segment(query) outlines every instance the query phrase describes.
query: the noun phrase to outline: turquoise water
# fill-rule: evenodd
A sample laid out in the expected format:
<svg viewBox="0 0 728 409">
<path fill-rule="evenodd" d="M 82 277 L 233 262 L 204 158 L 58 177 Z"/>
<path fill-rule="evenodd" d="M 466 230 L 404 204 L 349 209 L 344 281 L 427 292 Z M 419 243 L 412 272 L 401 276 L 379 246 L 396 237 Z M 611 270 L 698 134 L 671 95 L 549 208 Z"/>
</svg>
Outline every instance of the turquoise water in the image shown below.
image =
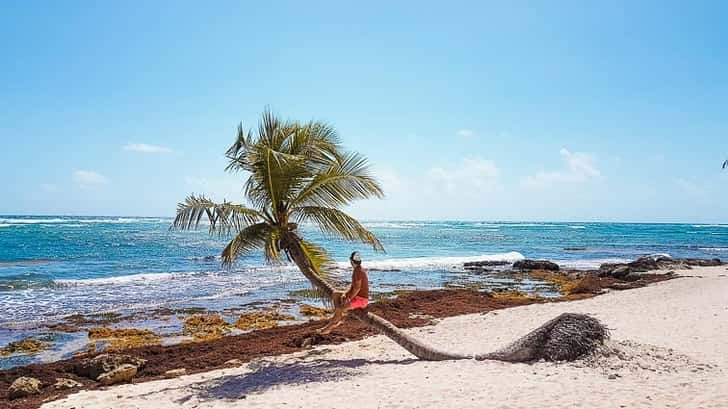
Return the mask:
<svg viewBox="0 0 728 409">
<path fill-rule="evenodd" d="M 169 230 L 171 219 L 160 218 L 0 216 L 0 325 L 58 318 L 74 313 L 92 313 L 164 306 L 207 306 L 284 296 L 291 289 L 307 287 L 299 272 L 289 266 L 267 267 L 259 255 L 246 256 L 232 270 L 222 270 L 216 257 L 225 241 L 209 236 L 206 231 L 178 232 Z M 359 245 L 328 239 L 313 229 L 304 227 L 304 235 L 327 248 L 341 263 L 341 275 L 345 274 L 346 258 L 353 249 L 362 251 L 375 289 L 413 285 L 419 288 L 438 288 L 455 276 L 463 276 L 463 261 L 485 259 L 514 261 L 523 257 L 551 259 L 567 267 L 593 269 L 603 262 L 630 260 L 643 255 L 660 253 L 678 257 L 723 258 L 728 252 L 728 225 L 583 223 L 441 222 L 412 222 L 391 221 L 365 223 L 384 243 L 387 253 L 375 253 Z"/>
</svg>

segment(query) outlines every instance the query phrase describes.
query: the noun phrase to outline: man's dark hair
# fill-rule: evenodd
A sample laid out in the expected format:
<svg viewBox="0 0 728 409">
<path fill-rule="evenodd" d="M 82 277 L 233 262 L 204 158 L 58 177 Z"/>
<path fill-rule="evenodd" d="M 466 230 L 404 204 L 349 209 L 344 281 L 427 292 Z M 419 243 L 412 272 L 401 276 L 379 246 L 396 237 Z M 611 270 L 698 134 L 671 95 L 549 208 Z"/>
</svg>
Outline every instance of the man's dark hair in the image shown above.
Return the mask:
<svg viewBox="0 0 728 409">
<path fill-rule="evenodd" d="M 361 260 L 354 260 L 354 256 L 358 253 L 355 251 L 351 253 L 349 260 L 355 264 L 355 265 L 360 266 L 361 266 Z"/>
</svg>

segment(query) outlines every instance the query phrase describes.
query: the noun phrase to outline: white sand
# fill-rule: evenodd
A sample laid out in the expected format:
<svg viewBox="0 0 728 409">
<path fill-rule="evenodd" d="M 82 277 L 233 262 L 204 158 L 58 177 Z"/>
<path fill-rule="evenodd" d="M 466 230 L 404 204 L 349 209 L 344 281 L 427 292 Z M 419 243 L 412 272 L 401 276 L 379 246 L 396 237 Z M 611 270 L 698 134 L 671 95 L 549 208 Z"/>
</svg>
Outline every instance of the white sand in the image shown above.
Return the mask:
<svg viewBox="0 0 728 409">
<path fill-rule="evenodd" d="M 321 347 L 312 351 L 254 362 L 239 368 L 216 371 L 174 379 L 113 387 L 103 391 L 86 391 L 46 404 L 42 408 L 278 408 L 531 408 L 535 407 L 616 408 L 728 408 L 728 268 L 712 267 L 679 272 L 691 276 L 656 284 L 646 288 L 611 293 L 583 301 L 529 306 L 444 319 L 436 325 L 412 330 L 417 335 L 441 347 L 464 352 L 478 352 L 494 350 L 562 312 L 590 313 L 612 328 L 611 346 L 620 354 L 594 357 L 571 364 L 538 363 L 524 364 L 467 361 L 433 362 L 415 361 L 397 345 L 380 336 L 336 346 Z"/>
</svg>

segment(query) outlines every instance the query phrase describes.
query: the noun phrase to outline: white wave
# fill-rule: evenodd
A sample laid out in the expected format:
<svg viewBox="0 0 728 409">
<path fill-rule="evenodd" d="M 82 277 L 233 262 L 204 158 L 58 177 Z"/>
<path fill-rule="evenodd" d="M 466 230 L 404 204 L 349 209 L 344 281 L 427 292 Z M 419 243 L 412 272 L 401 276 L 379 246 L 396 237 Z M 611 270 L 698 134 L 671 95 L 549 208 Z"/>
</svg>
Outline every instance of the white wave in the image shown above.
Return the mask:
<svg viewBox="0 0 728 409">
<path fill-rule="evenodd" d="M 0 223 L 0 227 L 8 227 L 12 226 L 12 224 Z"/>
<path fill-rule="evenodd" d="M 577 225 L 572 225 L 568 226 L 569 228 L 574 229 L 585 229 L 586 227 L 587 226 Z"/>
<path fill-rule="evenodd" d="M 601 264 L 608 263 L 628 263 L 634 261 L 636 258 L 620 258 L 614 257 L 616 258 L 587 259 L 565 260 L 554 260 L 560 267 L 568 269 L 584 270 L 597 269 L 599 268 Z M 673 258 L 669 253 L 655 253 L 640 257 L 646 257 L 655 259 L 662 258 Z"/>
<path fill-rule="evenodd" d="M 668 253 L 653 253 L 642 257 L 647 257 L 655 259 L 662 258 L 672 258 L 672 256 Z"/>
<path fill-rule="evenodd" d="M 700 247 L 699 250 L 713 252 L 717 252 L 728 251 L 728 247 Z"/>
<path fill-rule="evenodd" d="M 368 228 L 378 228 L 401 229 L 409 229 L 417 227 L 421 227 L 425 225 L 423 223 L 401 222 L 364 222 L 364 226 Z"/>
<path fill-rule="evenodd" d="M 487 225 L 493 227 L 558 227 L 558 224 L 542 223 L 519 223 L 515 222 L 513 223 L 497 223 Z"/>
<path fill-rule="evenodd" d="M 166 280 L 189 277 L 194 275 L 205 274 L 200 272 L 184 272 L 182 273 L 144 273 L 120 276 L 100 278 L 78 279 L 62 279 L 54 280 L 54 283 L 61 286 L 88 286 L 109 285 L 126 284 L 141 281 L 155 281 Z"/>
<path fill-rule="evenodd" d="M 514 262 L 525 258 L 520 252 L 509 252 L 508 253 L 490 254 L 475 256 L 426 257 L 376 260 L 364 261 L 364 267 L 373 270 L 404 270 L 408 269 L 417 270 L 429 270 L 450 269 L 455 268 L 460 270 L 465 262 L 486 261 L 497 261 Z M 337 263 L 340 268 L 346 268 L 349 266 L 348 262 Z"/>
<path fill-rule="evenodd" d="M 562 268 L 568 269 L 583 270 L 587 270 L 598 269 L 602 264 L 607 263 L 627 263 L 634 260 L 633 259 L 621 258 L 603 258 L 601 259 L 587 259 L 565 260 L 553 260 Z"/>
<path fill-rule="evenodd" d="M 728 228 L 728 224 L 695 224 L 691 226 L 695 228 L 709 228 L 713 227 L 722 228 Z"/>
<path fill-rule="evenodd" d="M 158 223 L 167 222 L 160 219 L 131 218 L 113 218 L 109 219 L 83 219 L 77 220 L 77 222 L 84 223 L 117 223 L 121 224 L 130 223 Z"/>
<path fill-rule="evenodd" d="M 293 265 L 284 265 L 280 266 L 246 266 L 232 272 L 208 271 L 144 273 L 110 277 L 78 279 L 57 279 L 52 282 L 56 285 L 63 287 L 98 286 L 109 286 L 118 285 L 139 284 L 169 280 L 175 280 L 199 277 L 211 278 L 218 277 L 232 277 L 236 273 L 259 276 L 254 273 L 261 272 L 265 273 L 291 271 L 298 269 Z"/>
<path fill-rule="evenodd" d="M 87 224 L 92 223 L 117 223 L 121 224 L 128 223 L 168 223 L 172 221 L 161 218 L 130 218 L 120 217 L 118 218 L 0 218 L 0 223 L 12 225 L 33 224 L 65 224 L 65 225 L 81 223 Z"/>
<path fill-rule="evenodd" d="M 7 224 L 28 224 L 51 223 L 63 223 L 69 221 L 66 219 L 57 218 L 49 219 L 21 219 L 9 218 L 0 219 L 0 222 Z"/>
</svg>

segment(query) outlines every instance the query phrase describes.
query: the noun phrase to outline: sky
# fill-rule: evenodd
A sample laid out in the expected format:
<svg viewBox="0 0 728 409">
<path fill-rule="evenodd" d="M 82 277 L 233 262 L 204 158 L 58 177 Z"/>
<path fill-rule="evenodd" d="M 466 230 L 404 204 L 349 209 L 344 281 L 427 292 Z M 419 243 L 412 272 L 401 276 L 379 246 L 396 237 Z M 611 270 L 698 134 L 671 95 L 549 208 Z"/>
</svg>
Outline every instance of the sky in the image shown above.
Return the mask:
<svg viewBox="0 0 728 409">
<path fill-rule="evenodd" d="M 242 175 L 225 174 L 224 152 L 234 139 L 236 126 L 254 127 L 266 106 L 287 119 L 327 121 L 337 129 L 346 147 L 367 155 L 386 192 L 386 199 L 361 202 L 348 209 L 353 215 L 370 220 L 483 220 L 681 222 L 728 223 L 728 171 L 720 168 L 728 153 L 728 7 L 725 2 L 674 1 L 354 2 L 213 2 L 201 8 L 199 2 L 4 1 L 0 15 L 0 169 L 0 214 L 42 214 L 172 216 L 178 201 L 193 192 L 241 202 Z"/>
</svg>

